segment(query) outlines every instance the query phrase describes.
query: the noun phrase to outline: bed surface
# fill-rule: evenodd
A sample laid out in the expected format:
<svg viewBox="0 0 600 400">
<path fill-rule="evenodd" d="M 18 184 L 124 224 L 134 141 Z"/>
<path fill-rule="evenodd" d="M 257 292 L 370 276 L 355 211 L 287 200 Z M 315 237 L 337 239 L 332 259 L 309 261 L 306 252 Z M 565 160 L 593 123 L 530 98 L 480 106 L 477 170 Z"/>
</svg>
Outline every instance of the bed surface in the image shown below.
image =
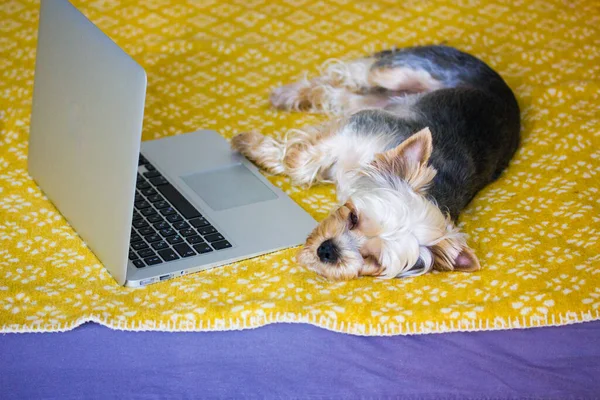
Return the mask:
<svg viewBox="0 0 600 400">
<path fill-rule="evenodd" d="M 70 332 L 49 334 L 7 334 L 0 336 L 0 384 L 3 399 L 112 399 L 239 398 L 344 398 L 389 397 L 413 399 L 496 398 L 600 398 L 600 348 L 598 344 L 600 321 L 566 326 L 520 330 L 385 337 L 364 337 L 341 334 L 304 324 L 276 324 L 252 330 L 226 332 L 192 333 L 135 332 L 115 331 L 93 324 L 87 324 Z"/>
<path fill-rule="evenodd" d="M 463 217 L 472 242 L 491 267 L 479 274 L 435 276 L 393 282 L 387 315 L 373 316 L 372 286 L 356 280 L 337 292 L 307 290 L 312 274 L 292 267 L 292 252 L 187 277 L 137 292 L 122 292 L 76 235 L 41 196 L 25 172 L 39 2 L 18 0 L 0 3 L 2 37 L 0 41 L 0 126 L 3 135 L 0 152 L 2 243 L 0 307 L 7 329 L 61 329 L 104 311 L 116 326 L 164 327 L 164 321 L 180 318 L 212 301 L 223 302 L 255 285 L 256 293 L 237 301 L 239 317 L 266 315 L 260 302 L 289 282 L 313 297 L 300 297 L 293 312 L 312 306 L 319 318 L 332 312 L 340 321 L 355 320 L 354 314 L 335 310 L 350 299 L 362 301 L 360 308 L 372 323 L 397 317 L 399 326 L 418 320 L 403 307 L 417 303 L 423 320 L 444 311 L 478 321 L 515 321 L 521 325 L 598 318 L 598 260 L 595 227 L 598 174 L 590 175 L 597 164 L 598 91 L 598 23 L 600 10 L 593 1 L 544 0 L 530 3 L 489 0 L 452 2 L 440 0 L 398 2 L 305 0 L 101 2 L 73 2 L 147 69 L 149 82 L 143 139 L 156 139 L 201 128 L 214 129 L 229 139 L 237 132 L 255 130 L 278 136 L 293 128 L 316 123 L 320 117 L 274 111 L 268 107 L 268 93 L 279 84 L 291 82 L 331 58 L 348 59 L 393 46 L 446 42 L 479 56 L 496 68 L 515 90 L 524 110 L 524 154 L 504 186 L 483 193 Z M 196 333 L 124 332 L 89 323 L 66 333 L 0 334 L 0 400 L 11 399 L 352 398 L 454 399 L 579 399 L 600 398 L 600 321 L 566 326 L 505 331 L 385 337 L 350 336 L 303 324 L 277 324 L 246 331 Z M 335 204 L 333 191 L 325 185 L 301 192 L 282 177 L 271 178 L 317 218 L 322 220 Z M 194 316 L 219 329 L 224 308 L 211 307 Z M 503 300 L 480 311 L 473 313 L 489 294 Z M 83 308 L 77 298 L 98 301 Z M 161 301 L 163 295 L 174 296 L 174 304 Z M 566 157 L 552 157 L 558 148 Z M 527 211 L 539 206 L 541 214 Z M 404 303 L 395 302 L 401 292 Z"/>
</svg>

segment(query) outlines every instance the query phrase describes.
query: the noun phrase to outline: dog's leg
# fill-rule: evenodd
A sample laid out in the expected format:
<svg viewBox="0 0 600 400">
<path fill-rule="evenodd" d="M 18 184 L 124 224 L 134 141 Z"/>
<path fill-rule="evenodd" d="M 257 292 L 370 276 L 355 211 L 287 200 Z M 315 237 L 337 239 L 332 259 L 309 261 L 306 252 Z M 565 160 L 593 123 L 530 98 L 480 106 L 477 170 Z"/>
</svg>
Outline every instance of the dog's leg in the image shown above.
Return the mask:
<svg viewBox="0 0 600 400">
<path fill-rule="evenodd" d="M 376 60 L 373 58 L 364 58 L 344 63 L 340 62 L 332 63 L 325 67 L 322 75 L 310 80 L 306 79 L 277 88 L 272 93 L 270 99 L 274 107 L 285 110 L 294 111 L 322 112 L 337 115 L 351 114 L 362 109 L 385 107 L 388 103 L 388 96 L 380 93 L 367 93 L 373 87 L 369 80 L 369 75 L 371 67 Z"/>
<path fill-rule="evenodd" d="M 283 165 L 283 157 L 285 153 L 285 144 L 271 137 L 255 132 L 245 132 L 234 136 L 231 141 L 231 146 L 234 150 L 238 151 L 259 167 L 272 174 L 282 174 L 286 171 Z"/>
<path fill-rule="evenodd" d="M 279 141 L 271 137 L 254 132 L 241 133 L 232 139 L 232 147 L 260 167 L 273 174 L 284 174 L 290 176 L 295 184 L 309 186 L 317 182 L 327 182 L 331 181 L 330 169 L 335 162 L 331 151 L 327 148 L 328 144 L 326 139 L 337 133 L 341 125 L 339 119 L 319 126 L 290 131 L 291 135 L 284 141 Z"/>
<path fill-rule="evenodd" d="M 322 75 L 310 80 L 306 79 L 277 88 L 272 93 L 270 98 L 272 105 L 283 110 L 298 111 L 323 112 L 338 115 L 348 115 L 364 109 L 384 108 L 397 102 L 398 98 L 409 94 L 424 93 L 451 86 L 455 83 L 453 77 L 439 66 L 434 58 L 408 51 L 378 53 L 372 57 L 346 62 L 331 63 L 323 69 Z M 435 73 L 440 73 L 443 79 L 434 78 Z"/>
<path fill-rule="evenodd" d="M 399 66 L 386 63 L 385 60 L 379 60 L 372 68 L 369 74 L 369 82 L 376 87 L 382 88 L 393 93 L 406 94 L 424 93 L 440 89 L 446 87 L 444 83 L 436 79 L 427 71 L 418 66 L 406 65 Z"/>
</svg>

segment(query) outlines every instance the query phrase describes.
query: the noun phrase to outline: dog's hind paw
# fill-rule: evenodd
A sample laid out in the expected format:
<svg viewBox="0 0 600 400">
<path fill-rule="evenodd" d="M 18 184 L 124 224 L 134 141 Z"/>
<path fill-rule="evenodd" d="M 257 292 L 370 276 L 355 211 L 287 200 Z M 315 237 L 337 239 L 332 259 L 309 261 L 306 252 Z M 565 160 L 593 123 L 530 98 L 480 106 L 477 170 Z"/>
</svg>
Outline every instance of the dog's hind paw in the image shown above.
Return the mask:
<svg viewBox="0 0 600 400">
<path fill-rule="evenodd" d="M 307 81 L 301 81 L 275 88 L 270 95 L 270 101 L 273 107 L 283 110 L 294 111 L 306 111 L 310 109 L 312 105 L 310 97 L 311 93 L 311 84 Z"/>
</svg>

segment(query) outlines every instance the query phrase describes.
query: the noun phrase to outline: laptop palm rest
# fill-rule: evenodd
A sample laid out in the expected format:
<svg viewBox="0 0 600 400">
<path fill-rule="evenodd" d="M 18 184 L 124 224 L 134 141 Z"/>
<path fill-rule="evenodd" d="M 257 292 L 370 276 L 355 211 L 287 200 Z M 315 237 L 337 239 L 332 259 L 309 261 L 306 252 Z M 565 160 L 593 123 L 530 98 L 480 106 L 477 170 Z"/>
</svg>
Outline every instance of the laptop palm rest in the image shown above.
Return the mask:
<svg viewBox="0 0 600 400">
<path fill-rule="evenodd" d="M 277 195 L 254 175 L 242 164 L 233 165 L 180 177 L 185 183 L 185 184 L 211 208 L 216 211 L 220 211 L 264 201 L 276 199 Z"/>
</svg>

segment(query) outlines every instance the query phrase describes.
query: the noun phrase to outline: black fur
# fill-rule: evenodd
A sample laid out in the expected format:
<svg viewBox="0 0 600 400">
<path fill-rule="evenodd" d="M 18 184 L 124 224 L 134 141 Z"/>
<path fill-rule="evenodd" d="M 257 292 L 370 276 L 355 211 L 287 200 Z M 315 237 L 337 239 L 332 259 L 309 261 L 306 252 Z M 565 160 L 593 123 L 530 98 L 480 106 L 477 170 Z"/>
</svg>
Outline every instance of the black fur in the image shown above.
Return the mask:
<svg viewBox="0 0 600 400">
<path fill-rule="evenodd" d="M 423 46 L 378 53 L 376 63 L 372 68 L 406 67 L 429 72 L 433 77 L 443 83 L 444 88 L 421 95 L 411 107 L 415 117 L 402 119 L 385 110 L 365 110 L 352 115 L 352 122 L 362 126 L 369 125 L 388 126 L 390 134 L 397 136 L 396 145 L 423 128 L 430 127 L 433 139 L 433 150 L 430 163 L 438 171 L 428 195 L 455 220 L 479 190 L 496 179 L 508 165 L 520 143 L 520 111 L 513 92 L 499 75 L 482 61 L 468 54 L 447 46 Z M 371 128 L 363 132 L 374 132 Z"/>
</svg>

